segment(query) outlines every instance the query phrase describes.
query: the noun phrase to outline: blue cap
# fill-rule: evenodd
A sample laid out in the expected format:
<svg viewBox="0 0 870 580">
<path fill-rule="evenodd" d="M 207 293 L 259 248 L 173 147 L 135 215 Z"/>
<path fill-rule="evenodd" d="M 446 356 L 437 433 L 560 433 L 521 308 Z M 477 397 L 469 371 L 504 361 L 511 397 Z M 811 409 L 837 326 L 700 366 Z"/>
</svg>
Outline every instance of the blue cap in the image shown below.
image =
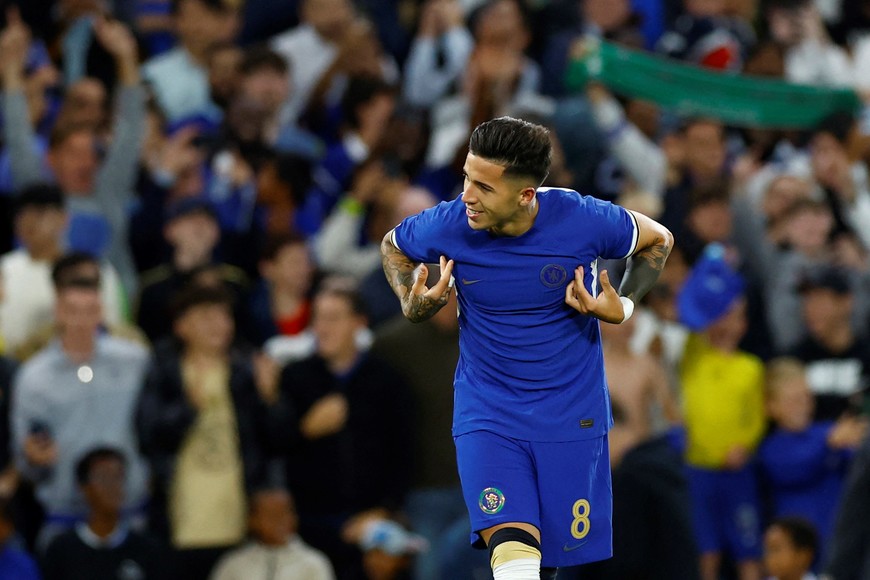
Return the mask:
<svg viewBox="0 0 870 580">
<path fill-rule="evenodd" d="M 695 332 L 705 329 L 728 312 L 736 300 L 743 295 L 745 288 L 744 278 L 726 261 L 724 247 L 720 244 L 709 244 L 686 278 L 677 298 L 677 308 L 679 321 Z"/>
</svg>

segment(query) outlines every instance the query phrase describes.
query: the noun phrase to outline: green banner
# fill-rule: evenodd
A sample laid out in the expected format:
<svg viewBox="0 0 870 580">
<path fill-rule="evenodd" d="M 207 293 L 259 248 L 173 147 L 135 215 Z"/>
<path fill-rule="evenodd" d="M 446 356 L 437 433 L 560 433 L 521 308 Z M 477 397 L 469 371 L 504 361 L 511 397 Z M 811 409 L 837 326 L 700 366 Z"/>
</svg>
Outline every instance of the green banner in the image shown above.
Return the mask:
<svg viewBox="0 0 870 580">
<path fill-rule="evenodd" d="M 836 89 L 793 84 L 768 78 L 746 76 L 707 69 L 651 54 L 625 48 L 606 41 L 587 41 L 570 61 L 566 78 L 568 88 L 581 91 L 588 80 L 596 79 L 618 94 L 653 102 L 682 116 L 699 116 L 716 118 L 730 125 L 789 129 L 810 128 L 835 111 L 857 112 L 862 104 L 852 89 Z"/>
</svg>

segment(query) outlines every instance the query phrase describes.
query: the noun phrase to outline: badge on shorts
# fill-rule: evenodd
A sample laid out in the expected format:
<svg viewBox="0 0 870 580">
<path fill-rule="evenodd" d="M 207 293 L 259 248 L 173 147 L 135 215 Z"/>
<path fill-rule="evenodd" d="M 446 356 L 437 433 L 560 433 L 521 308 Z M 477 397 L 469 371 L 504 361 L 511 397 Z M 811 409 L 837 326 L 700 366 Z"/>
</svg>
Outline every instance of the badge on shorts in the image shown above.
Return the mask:
<svg viewBox="0 0 870 580">
<path fill-rule="evenodd" d="M 546 286 L 550 288 L 561 288 L 567 279 L 567 272 L 563 266 L 556 264 L 548 264 L 540 271 L 540 281 Z"/>
<path fill-rule="evenodd" d="M 488 487 L 482 491 L 479 497 L 479 507 L 486 515 L 493 515 L 499 513 L 505 505 L 505 496 L 498 488 Z"/>
</svg>

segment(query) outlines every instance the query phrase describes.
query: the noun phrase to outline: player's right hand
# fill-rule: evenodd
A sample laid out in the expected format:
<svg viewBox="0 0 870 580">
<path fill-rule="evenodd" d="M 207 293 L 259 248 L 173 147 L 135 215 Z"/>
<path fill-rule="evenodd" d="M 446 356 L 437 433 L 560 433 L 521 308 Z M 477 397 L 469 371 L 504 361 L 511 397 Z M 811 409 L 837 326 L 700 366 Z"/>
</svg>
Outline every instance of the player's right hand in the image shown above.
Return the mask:
<svg viewBox="0 0 870 580">
<path fill-rule="evenodd" d="M 430 289 L 426 285 L 429 273 L 426 264 L 422 264 L 416 269 L 414 283 L 402 302 L 404 315 L 414 322 L 425 320 L 432 316 L 446 304 L 453 287 L 452 271 L 454 264 L 453 260 L 449 260 L 444 256 L 440 256 L 440 263 L 441 272 L 439 280 Z"/>
</svg>

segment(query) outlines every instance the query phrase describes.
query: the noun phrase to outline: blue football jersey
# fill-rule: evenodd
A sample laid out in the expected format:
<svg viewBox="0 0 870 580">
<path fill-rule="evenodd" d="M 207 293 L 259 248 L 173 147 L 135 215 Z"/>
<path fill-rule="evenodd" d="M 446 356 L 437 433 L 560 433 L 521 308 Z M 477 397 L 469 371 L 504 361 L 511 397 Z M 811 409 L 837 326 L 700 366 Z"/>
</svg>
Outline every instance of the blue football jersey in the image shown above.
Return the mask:
<svg viewBox="0 0 870 580">
<path fill-rule="evenodd" d="M 460 332 L 460 355 L 455 376 L 454 436 L 478 430 L 488 430 L 526 441 L 571 441 L 603 436 L 611 422 L 598 320 L 581 314 L 564 303 L 565 291 L 577 266 L 584 266 L 586 289 L 595 289 L 598 258 L 617 259 L 633 254 L 637 243 L 637 222 L 630 212 L 618 206 L 565 189 L 541 188 L 537 194 L 539 210 L 532 228 L 521 236 L 495 236 L 487 231 L 473 230 L 468 224 L 461 196 L 404 220 L 395 230 L 394 243 L 410 260 L 436 264 L 442 255 L 454 260 L 454 277 L 458 300 Z"/>
</svg>

